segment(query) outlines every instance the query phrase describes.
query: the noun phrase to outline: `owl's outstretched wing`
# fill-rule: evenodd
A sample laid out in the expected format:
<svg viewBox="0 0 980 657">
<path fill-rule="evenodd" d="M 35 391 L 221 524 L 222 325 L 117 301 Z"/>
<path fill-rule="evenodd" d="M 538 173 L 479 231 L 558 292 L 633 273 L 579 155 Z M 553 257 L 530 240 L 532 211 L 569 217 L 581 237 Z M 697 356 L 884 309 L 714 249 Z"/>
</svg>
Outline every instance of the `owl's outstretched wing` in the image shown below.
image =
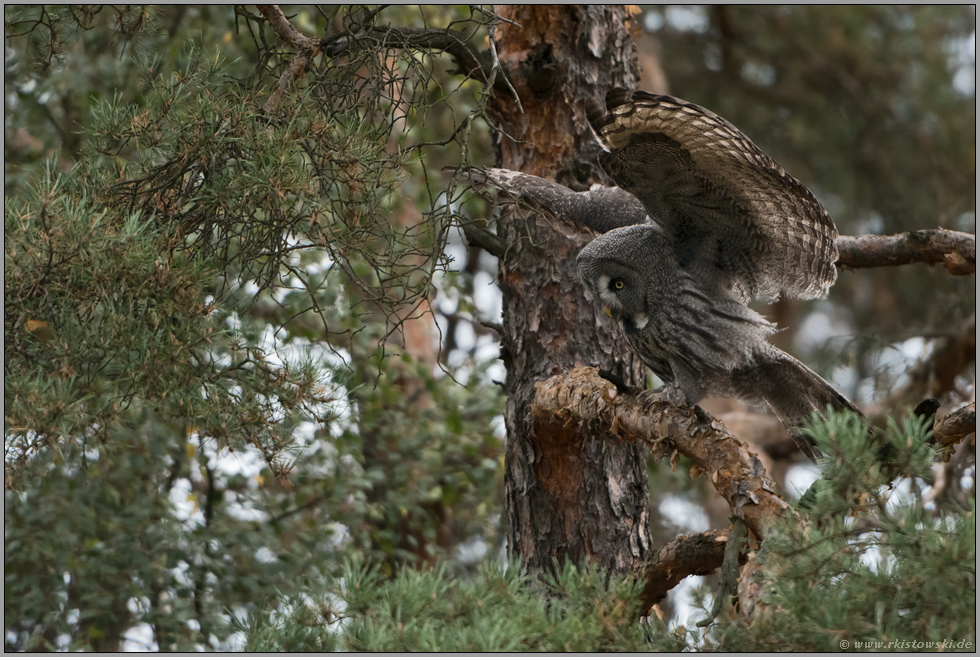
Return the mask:
<svg viewBox="0 0 980 657">
<path fill-rule="evenodd" d="M 499 168 L 466 168 L 458 171 L 478 185 L 493 186 L 520 200 L 525 201 L 536 207 L 567 218 L 600 233 L 604 233 L 616 228 L 648 222 L 647 211 L 636 197 L 620 188 L 595 186 L 588 191 L 576 192 L 562 185 L 536 176 Z"/>
<path fill-rule="evenodd" d="M 601 165 L 620 187 L 638 197 L 650 215 L 673 238 L 680 265 L 722 285 L 727 285 L 746 298 L 775 298 L 781 294 L 804 299 L 824 296 L 836 278 L 837 230 L 832 219 L 810 191 L 752 143 L 737 127 L 709 110 L 677 98 L 615 88 L 606 97 L 606 108 L 590 104 L 588 118 L 605 151 L 600 157 Z"/>
</svg>

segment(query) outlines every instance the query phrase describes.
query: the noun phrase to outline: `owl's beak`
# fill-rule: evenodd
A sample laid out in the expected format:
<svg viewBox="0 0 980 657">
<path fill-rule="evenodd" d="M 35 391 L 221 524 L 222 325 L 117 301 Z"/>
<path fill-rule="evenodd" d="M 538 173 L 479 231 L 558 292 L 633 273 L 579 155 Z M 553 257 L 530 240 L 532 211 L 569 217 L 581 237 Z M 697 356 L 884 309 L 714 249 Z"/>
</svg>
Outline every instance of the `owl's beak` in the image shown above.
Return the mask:
<svg viewBox="0 0 980 657">
<path fill-rule="evenodd" d="M 612 318 L 611 310 L 610 310 L 609 306 L 603 306 L 603 309 L 605 313 L 608 317 Z"/>
</svg>

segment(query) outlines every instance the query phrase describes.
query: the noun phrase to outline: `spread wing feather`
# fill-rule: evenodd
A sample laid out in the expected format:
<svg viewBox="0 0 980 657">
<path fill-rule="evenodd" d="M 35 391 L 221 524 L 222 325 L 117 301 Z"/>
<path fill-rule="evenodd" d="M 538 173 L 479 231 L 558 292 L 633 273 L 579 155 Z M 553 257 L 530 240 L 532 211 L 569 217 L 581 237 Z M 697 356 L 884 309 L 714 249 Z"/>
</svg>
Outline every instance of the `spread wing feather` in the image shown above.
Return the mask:
<svg viewBox="0 0 980 657">
<path fill-rule="evenodd" d="M 595 186 L 588 191 L 576 192 L 562 185 L 536 176 L 499 168 L 470 168 L 461 170 L 462 174 L 477 184 L 493 186 L 516 198 L 590 228 L 602 234 L 616 228 L 648 222 L 647 211 L 636 197 L 620 188 Z"/>
<path fill-rule="evenodd" d="M 745 298 L 774 298 L 782 294 L 800 298 L 823 297 L 836 279 L 837 231 L 832 219 L 806 186 L 791 176 L 727 120 L 699 106 L 674 97 L 617 89 L 607 95 L 605 109 L 595 104 L 589 106 L 589 121 L 606 152 L 601 155 L 602 166 L 621 188 L 638 197 L 650 215 L 674 239 L 681 267 L 728 284 Z"/>
</svg>

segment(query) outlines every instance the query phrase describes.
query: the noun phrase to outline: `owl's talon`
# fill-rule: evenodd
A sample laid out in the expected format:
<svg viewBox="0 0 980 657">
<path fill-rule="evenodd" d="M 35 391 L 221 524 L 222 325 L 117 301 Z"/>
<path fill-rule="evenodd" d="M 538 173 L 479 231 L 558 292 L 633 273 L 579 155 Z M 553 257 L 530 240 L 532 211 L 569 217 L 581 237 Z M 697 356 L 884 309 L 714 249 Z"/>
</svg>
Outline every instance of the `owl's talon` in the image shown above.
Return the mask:
<svg viewBox="0 0 980 657">
<path fill-rule="evenodd" d="M 629 387 L 626 383 L 621 375 L 605 369 L 599 369 L 598 374 L 600 377 L 614 384 L 617 389 L 617 391 L 624 394 L 630 391 Z"/>
<path fill-rule="evenodd" d="M 671 405 L 678 407 L 690 406 L 686 394 L 678 388 L 670 388 L 667 397 Z"/>
<path fill-rule="evenodd" d="M 694 405 L 693 409 L 696 416 L 700 424 L 708 424 L 711 422 L 711 418 L 704 409 L 703 409 L 698 405 Z"/>
<path fill-rule="evenodd" d="M 680 407 L 688 406 L 687 397 L 681 389 L 675 386 L 669 385 L 665 385 L 655 390 L 649 392 L 657 397 L 658 401 L 664 402 L 672 406 Z"/>
</svg>

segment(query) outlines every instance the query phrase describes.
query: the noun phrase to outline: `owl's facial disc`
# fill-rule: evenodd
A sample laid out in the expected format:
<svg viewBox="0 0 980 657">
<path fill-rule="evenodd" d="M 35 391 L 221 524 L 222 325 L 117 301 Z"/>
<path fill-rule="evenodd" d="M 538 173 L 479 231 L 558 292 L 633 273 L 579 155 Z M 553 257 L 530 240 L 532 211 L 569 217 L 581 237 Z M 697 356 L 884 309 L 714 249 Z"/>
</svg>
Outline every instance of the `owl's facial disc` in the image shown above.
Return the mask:
<svg viewBox="0 0 980 657">
<path fill-rule="evenodd" d="M 618 322 L 624 331 L 633 332 L 643 331 L 649 323 L 650 319 L 649 315 L 639 308 L 635 308 L 635 293 L 631 290 L 626 276 L 620 277 L 614 277 L 608 274 L 600 274 L 597 281 L 598 285 L 596 292 L 605 314 Z"/>
<path fill-rule="evenodd" d="M 607 316 L 617 321 L 624 329 L 632 324 L 631 317 L 624 304 L 624 300 L 619 296 L 626 290 L 626 282 L 621 278 L 615 278 L 607 274 L 601 274 L 598 278 L 598 287 L 596 291 L 602 308 Z"/>
<path fill-rule="evenodd" d="M 618 311 L 621 307 L 619 302 L 614 293 L 612 293 L 610 285 L 612 279 L 609 275 L 601 274 L 598 279 L 598 284 L 597 295 L 601 303 L 603 310 L 608 317 L 619 320 L 619 313 L 614 311 Z"/>
</svg>

